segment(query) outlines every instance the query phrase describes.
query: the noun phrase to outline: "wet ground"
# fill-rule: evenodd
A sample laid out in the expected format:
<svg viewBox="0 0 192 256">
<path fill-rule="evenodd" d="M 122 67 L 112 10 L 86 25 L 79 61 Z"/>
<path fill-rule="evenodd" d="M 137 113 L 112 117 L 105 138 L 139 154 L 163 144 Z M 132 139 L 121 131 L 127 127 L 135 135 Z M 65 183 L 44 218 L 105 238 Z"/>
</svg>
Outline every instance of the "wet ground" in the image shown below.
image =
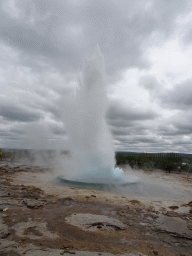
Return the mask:
<svg viewBox="0 0 192 256">
<path fill-rule="evenodd" d="M 107 191 L 88 189 L 60 185 L 54 180 L 55 174 L 53 169 L 39 167 L 20 164 L 12 164 L 1 161 L 0 166 L 0 196 L 0 255 L 69 255 L 73 254 L 80 255 L 129 255 L 169 255 L 188 256 L 192 254 L 192 174 L 185 174 L 167 173 L 155 170 L 153 172 L 147 171 L 133 170 L 142 180 L 135 186 L 139 189 L 132 188 Z M 125 167 L 123 171 L 127 172 L 129 168 Z"/>
</svg>

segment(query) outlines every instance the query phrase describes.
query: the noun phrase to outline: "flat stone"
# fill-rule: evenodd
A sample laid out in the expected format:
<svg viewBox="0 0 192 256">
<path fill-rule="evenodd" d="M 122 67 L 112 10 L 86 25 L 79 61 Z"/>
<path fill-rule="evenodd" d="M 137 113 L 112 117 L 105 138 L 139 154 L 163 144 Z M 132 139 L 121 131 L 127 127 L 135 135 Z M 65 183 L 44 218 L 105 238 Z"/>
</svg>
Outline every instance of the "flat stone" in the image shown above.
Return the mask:
<svg viewBox="0 0 192 256">
<path fill-rule="evenodd" d="M 112 231 L 119 230 L 125 230 L 127 226 L 123 223 L 116 219 L 103 215 L 98 215 L 92 214 L 86 213 L 88 214 L 74 214 L 70 216 L 65 218 L 65 219 L 69 224 L 80 227 L 81 228 L 86 231 L 95 231 L 99 229 L 103 229 Z"/>
<path fill-rule="evenodd" d="M 43 202 L 33 199 L 26 199 L 23 201 L 29 209 L 30 208 L 38 209 L 38 208 L 43 206 L 45 204 Z"/>
</svg>

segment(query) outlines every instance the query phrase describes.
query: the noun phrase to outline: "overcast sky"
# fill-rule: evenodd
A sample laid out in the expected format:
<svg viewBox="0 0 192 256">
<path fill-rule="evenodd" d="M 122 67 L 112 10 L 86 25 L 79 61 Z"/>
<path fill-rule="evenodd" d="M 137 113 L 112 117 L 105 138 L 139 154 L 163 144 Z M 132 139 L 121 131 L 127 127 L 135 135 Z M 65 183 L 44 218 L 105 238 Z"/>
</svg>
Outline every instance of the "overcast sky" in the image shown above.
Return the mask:
<svg viewBox="0 0 192 256">
<path fill-rule="evenodd" d="M 110 106 L 107 117 L 113 135 L 116 150 L 122 150 L 142 152 L 175 152 L 192 153 L 192 0 L 66 0 L 24 0 L 0 0 L 0 122 L 0 148 L 68 148 L 67 135 L 65 129 L 65 124 L 61 123 L 59 102 L 73 92 L 78 83 L 78 77 L 83 67 L 85 58 L 89 58 L 98 43 L 105 59 L 107 78 L 107 90 Z"/>
</svg>

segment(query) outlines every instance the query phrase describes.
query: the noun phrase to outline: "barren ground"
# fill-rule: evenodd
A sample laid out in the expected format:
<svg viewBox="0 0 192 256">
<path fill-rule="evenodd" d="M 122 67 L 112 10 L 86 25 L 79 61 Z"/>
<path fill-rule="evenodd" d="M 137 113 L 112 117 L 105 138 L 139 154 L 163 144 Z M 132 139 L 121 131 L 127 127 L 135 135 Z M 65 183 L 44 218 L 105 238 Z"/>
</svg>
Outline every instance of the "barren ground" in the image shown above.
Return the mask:
<svg viewBox="0 0 192 256">
<path fill-rule="evenodd" d="M 154 198 L 140 195 L 128 195 L 105 191 L 89 189 L 82 189 L 73 187 L 59 186 L 50 180 L 55 176 L 52 169 L 6 162 L 0 162 L 0 169 L 1 174 L 0 183 L 0 239 L 0 256 L 11 255 L 15 256 L 24 255 L 30 256 L 33 255 L 69 255 L 73 254 L 85 256 L 106 255 L 141 255 L 188 256 L 192 255 L 192 196 L 190 201 L 189 195 L 192 194 L 192 175 L 187 173 L 184 174 L 168 173 L 161 171 L 146 172 L 138 170 L 134 170 L 143 180 L 148 177 L 156 182 L 163 183 L 167 187 L 171 186 L 176 192 L 177 188 L 183 193 L 179 199 L 175 197 L 163 198 L 156 200 Z"/>
</svg>

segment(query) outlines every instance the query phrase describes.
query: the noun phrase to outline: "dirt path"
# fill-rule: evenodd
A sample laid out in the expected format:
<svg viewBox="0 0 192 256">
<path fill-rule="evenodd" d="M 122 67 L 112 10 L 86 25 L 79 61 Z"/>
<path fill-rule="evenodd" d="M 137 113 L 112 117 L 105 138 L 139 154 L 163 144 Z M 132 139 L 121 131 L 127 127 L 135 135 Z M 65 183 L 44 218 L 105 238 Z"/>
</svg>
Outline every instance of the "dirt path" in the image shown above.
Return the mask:
<svg viewBox="0 0 192 256">
<path fill-rule="evenodd" d="M 0 202 L 0 255 L 69 255 L 73 254 L 80 255 L 112 255 L 116 254 L 121 255 L 170 255 L 187 256 L 192 255 L 192 202 L 188 202 L 184 199 L 177 203 L 165 201 L 152 201 L 134 197 L 133 198 L 105 191 L 81 189 L 62 186 L 59 186 L 49 181 L 53 175 L 52 171 L 45 168 L 35 167 L 24 165 L 13 165 L 2 163 L 0 166 L 1 177 L 0 182 L 0 193 L 1 197 Z M 190 189 L 191 183 L 191 178 L 183 174 L 183 176 L 163 174 L 159 172 L 147 174 L 143 172 L 141 176 L 151 175 L 151 178 L 162 180 L 169 183 L 181 185 L 185 188 Z"/>
</svg>

